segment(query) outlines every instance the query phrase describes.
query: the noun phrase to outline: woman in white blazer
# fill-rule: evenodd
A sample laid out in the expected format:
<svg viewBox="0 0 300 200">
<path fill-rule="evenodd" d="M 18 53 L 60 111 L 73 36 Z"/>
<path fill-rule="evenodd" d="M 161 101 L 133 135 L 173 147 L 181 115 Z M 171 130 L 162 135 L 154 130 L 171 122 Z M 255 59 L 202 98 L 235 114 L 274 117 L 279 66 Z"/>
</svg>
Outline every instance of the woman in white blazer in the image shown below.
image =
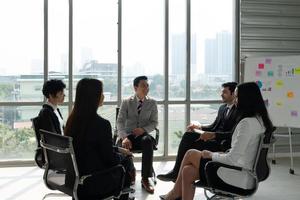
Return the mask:
<svg viewBox="0 0 300 200">
<path fill-rule="evenodd" d="M 228 152 L 224 153 L 206 151 L 190 150 L 186 153 L 181 165 L 179 175 L 172 190 L 167 195 L 160 195 L 161 199 L 172 200 L 177 199 L 192 200 L 195 192 L 194 181 L 199 180 L 206 183 L 206 179 L 204 170 L 205 164 L 209 161 L 215 161 L 230 165 L 242 167 L 248 169 L 252 169 L 254 164 L 260 137 L 267 130 L 271 130 L 273 126 L 270 120 L 259 88 L 256 83 L 252 82 L 239 84 L 235 91 L 235 102 L 237 107 L 239 123 L 237 125 L 232 136 L 231 147 Z M 252 188 L 254 183 L 247 173 L 247 172 L 228 169 L 220 167 L 217 172 L 219 181 L 231 186 L 244 189 L 248 189 Z"/>
</svg>

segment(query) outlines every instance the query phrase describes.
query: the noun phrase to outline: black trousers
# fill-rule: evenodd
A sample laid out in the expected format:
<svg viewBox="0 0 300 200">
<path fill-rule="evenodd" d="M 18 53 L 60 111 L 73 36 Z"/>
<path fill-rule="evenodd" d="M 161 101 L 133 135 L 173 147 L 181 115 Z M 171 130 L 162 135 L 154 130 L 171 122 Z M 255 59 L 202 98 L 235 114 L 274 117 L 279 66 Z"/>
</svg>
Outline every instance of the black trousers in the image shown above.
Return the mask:
<svg viewBox="0 0 300 200">
<path fill-rule="evenodd" d="M 142 152 L 142 177 L 145 178 L 152 177 L 153 171 L 153 148 L 155 144 L 155 140 L 152 136 L 147 133 L 143 133 L 145 134 L 138 136 L 130 135 L 127 137 L 132 143 L 132 149 L 133 151 L 137 150 Z"/>
<path fill-rule="evenodd" d="M 213 152 L 220 151 L 221 151 L 220 143 L 214 140 L 205 141 L 201 140 L 195 141 L 199 138 L 199 134 L 194 132 L 186 132 L 183 136 L 180 142 L 177 154 L 175 165 L 173 169 L 177 176 L 180 168 L 180 166 L 186 152 L 191 149 L 204 150 L 208 150 Z"/>
</svg>

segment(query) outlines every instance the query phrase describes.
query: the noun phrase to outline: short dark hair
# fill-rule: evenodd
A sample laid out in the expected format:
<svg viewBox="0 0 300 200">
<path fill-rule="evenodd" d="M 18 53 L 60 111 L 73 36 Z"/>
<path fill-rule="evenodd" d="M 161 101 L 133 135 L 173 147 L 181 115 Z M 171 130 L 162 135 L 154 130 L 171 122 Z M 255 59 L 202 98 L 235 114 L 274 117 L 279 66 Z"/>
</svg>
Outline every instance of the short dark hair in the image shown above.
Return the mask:
<svg viewBox="0 0 300 200">
<path fill-rule="evenodd" d="M 237 85 L 237 82 L 225 82 L 227 83 L 223 83 L 222 86 L 223 88 L 228 87 L 232 95 L 233 91 L 234 92 Z"/>
<path fill-rule="evenodd" d="M 64 81 L 56 79 L 53 79 L 49 80 L 44 83 L 42 91 L 44 96 L 49 99 L 50 95 L 55 96 L 56 96 L 56 94 L 66 88 L 66 85 L 62 82 Z"/>
<path fill-rule="evenodd" d="M 148 78 L 147 76 L 139 76 L 135 78 L 133 82 L 133 85 L 136 87 L 138 87 L 139 82 L 142 80 L 146 80 L 147 82 Z"/>
</svg>

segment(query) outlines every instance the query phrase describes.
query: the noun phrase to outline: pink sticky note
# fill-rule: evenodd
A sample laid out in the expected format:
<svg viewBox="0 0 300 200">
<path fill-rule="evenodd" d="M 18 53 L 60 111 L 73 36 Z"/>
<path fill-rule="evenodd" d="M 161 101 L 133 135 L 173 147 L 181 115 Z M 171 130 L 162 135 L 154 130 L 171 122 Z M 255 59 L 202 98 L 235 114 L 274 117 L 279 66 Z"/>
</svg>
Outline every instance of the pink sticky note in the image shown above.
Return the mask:
<svg viewBox="0 0 300 200">
<path fill-rule="evenodd" d="M 261 76 L 262 72 L 263 71 L 256 70 L 256 76 L 259 77 Z"/>
<path fill-rule="evenodd" d="M 294 117 L 298 117 L 298 112 L 294 110 L 295 111 L 291 111 L 291 116 Z"/>
<path fill-rule="evenodd" d="M 259 69 L 264 69 L 264 63 L 259 63 L 258 66 Z"/>
<path fill-rule="evenodd" d="M 266 64 L 271 64 L 272 63 L 272 59 L 270 58 L 266 58 L 265 61 Z"/>
</svg>

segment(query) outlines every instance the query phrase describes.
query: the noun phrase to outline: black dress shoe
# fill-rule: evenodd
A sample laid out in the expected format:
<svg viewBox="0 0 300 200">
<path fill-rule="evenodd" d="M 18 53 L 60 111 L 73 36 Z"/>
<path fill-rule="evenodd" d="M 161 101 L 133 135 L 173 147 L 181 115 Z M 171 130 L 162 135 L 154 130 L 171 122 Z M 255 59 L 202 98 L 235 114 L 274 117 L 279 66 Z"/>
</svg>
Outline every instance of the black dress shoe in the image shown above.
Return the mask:
<svg viewBox="0 0 300 200">
<path fill-rule="evenodd" d="M 177 178 L 177 175 L 172 171 L 171 171 L 166 174 L 161 174 L 157 176 L 158 179 L 162 181 L 167 181 L 165 182 L 171 181 L 175 182 Z"/>
</svg>

